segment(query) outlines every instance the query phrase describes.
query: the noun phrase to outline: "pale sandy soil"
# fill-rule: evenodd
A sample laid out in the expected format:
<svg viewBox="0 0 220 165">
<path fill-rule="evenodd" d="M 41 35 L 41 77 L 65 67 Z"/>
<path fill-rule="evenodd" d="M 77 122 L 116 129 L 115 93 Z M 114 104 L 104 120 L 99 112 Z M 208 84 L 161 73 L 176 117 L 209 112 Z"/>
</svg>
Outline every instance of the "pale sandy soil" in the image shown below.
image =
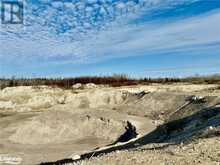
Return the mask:
<svg viewBox="0 0 220 165">
<path fill-rule="evenodd" d="M 187 165 L 185 164 L 196 165 L 200 164 L 207 165 L 220 165 L 220 140 L 218 136 L 213 138 L 205 139 L 199 139 L 188 144 L 172 145 L 168 145 L 164 144 L 160 145 L 156 144 L 147 145 L 137 149 L 133 150 L 128 150 L 112 152 L 112 153 L 87 160 L 75 163 L 75 165 L 81 164 L 79 165 L 104 165 L 102 164 L 109 165 L 149 165 Z"/>
<path fill-rule="evenodd" d="M 17 156 L 23 159 L 21 165 L 33 165 L 41 162 L 54 161 L 61 159 L 68 158 L 72 155 L 78 155 L 89 152 L 95 148 L 105 146 L 113 142 L 121 135 L 125 132 L 126 121 L 130 121 L 135 126 L 139 135 L 137 139 L 146 135 L 170 118 L 177 119 L 191 115 L 205 108 L 216 107 L 220 106 L 220 89 L 219 85 L 196 85 L 184 84 L 162 85 L 153 84 L 146 86 L 138 86 L 114 88 L 108 87 L 92 87 L 89 89 L 78 89 L 66 90 L 44 86 L 40 87 L 22 87 L 6 88 L 0 91 L 0 165 L 1 163 L 1 155 Z M 111 153 L 107 155 L 80 162 L 77 164 L 164 164 L 198 164 L 198 160 L 205 164 L 215 164 L 219 163 L 219 137 L 217 136 L 207 139 L 201 139 L 182 146 L 178 145 L 173 145 L 164 148 L 148 150 L 153 144 L 144 144 L 129 151 L 125 150 Z M 186 103 L 186 98 L 192 95 L 205 96 L 207 101 L 205 104 L 194 104 L 184 107 L 184 112 L 172 114 Z M 139 95 L 141 91 L 145 91 L 145 95 Z M 190 146 L 195 147 L 191 154 Z M 164 145 L 164 143 L 154 145 Z M 210 159 L 208 155 L 212 155 Z"/>
</svg>

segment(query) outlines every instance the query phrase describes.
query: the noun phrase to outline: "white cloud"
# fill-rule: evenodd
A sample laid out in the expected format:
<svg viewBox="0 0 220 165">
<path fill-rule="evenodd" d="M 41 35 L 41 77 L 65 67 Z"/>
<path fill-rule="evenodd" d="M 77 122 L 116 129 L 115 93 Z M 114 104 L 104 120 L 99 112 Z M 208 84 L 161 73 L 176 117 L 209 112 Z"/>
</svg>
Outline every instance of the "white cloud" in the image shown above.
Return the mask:
<svg viewBox="0 0 220 165">
<path fill-rule="evenodd" d="M 172 6 L 177 3 L 191 3 L 195 1 L 191 0 L 142 0 L 137 3 L 131 0 L 126 2 L 122 0 L 115 2 L 108 0 L 99 1 L 95 0 L 83 1 L 79 0 L 75 3 L 57 1 L 53 2 L 48 0 L 41 0 L 41 4 L 31 4 L 25 11 L 25 21 L 26 27 L 17 31 L 17 27 L 12 26 L 7 28 L 2 26 L 0 29 L 0 42 L 2 43 L 0 53 L 0 58 L 19 57 L 18 60 L 23 60 L 33 58 L 48 60 L 57 58 L 62 59 L 63 56 L 63 62 L 69 62 L 75 63 L 95 61 L 111 57 L 126 56 L 141 54 L 147 54 L 185 48 L 195 45 L 204 45 L 216 42 L 220 42 L 220 25 L 219 21 L 220 17 L 220 12 L 211 13 L 207 15 L 195 17 L 188 19 L 166 24 L 148 23 L 137 25 L 126 23 L 132 18 L 138 17 L 141 11 L 146 12 L 152 8 L 161 9 L 162 6 Z M 194 48 L 199 49 L 198 46 Z"/>
<path fill-rule="evenodd" d="M 91 41 L 93 44 L 96 43 L 95 48 L 96 46 L 95 52 L 100 55 L 123 56 L 142 54 L 146 54 L 155 53 L 160 51 L 168 52 L 177 49 L 186 49 L 186 51 L 188 47 L 194 47 L 194 50 L 203 49 L 210 44 L 220 43 L 220 21 L 219 23 L 220 16 L 220 12 L 215 12 L 208 15 L 200 16 L 173 23 L 165 24 L 146 24 L 138 26 L 128 26 L 123 28 L 123 31 L 120 27 L 111 31 L 101 33 L 95 40 L 97 41 Z M 200 49 L 199 45 L 202 45 Z"/>
</svg>

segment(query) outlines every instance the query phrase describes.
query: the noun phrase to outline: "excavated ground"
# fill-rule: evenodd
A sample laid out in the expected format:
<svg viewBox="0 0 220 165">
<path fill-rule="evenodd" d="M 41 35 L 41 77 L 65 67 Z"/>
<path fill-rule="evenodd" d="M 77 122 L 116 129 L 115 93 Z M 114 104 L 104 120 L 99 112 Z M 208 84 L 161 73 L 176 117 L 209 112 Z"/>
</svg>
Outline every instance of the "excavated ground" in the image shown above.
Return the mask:
<svg viewBox="0 0 220 165">
<path fill-rule="evenodd" d="M 66 90 L 44 86 L 40 87 L 20 87 L 6 88 L 0 91 L 0 163 L 12 164 L 2 158 L 20 158 L 20 164 L 25 165 L 31 165 L 60 160 L 65 163 L 75 164 L 72 158 L 75 155 L 82 155 L 77 163 L 88 164 L 116 164 L 121 161 L 125 164 L 156 164 L 168 161 L 168 163 L 178 164 L 182 159 L 187 158 L 188 150 L 184 150 L 180 147 L 188 147 L 193 145 L 196 149 L 194 154 L 198 157 L 197 148 L 200 153 L 201 144 L 194 140 L 199 138 L 201 143 L 205 145 L 214 144 L 209 151 L 209 155 L 217 155 L 212 159 L 219 163 L 218 154 L 219 156 L 219 130 L 220 120 L 219 116 L 220 94 L 219 85 L 193 85 L 187 84 L 155 85 L 112 88 L 110 87 L 95 87 L 91 89 L 78 89 Z M 130 130 L 126 130 L 128 120 L 138 133 L 138 137 L 127 137 L 128 139 L 135 138 L 130 141 L 123 143 L 114 143 L 123 135 L 130 136 L 129 132 Z M 193 102 L 188 100 L 194 95 L 206 98 L 204 102 Z M 204 164 L 210 164 L 205 152 L 204 157 Z M 181 160 L 176 154 L 176 150 L 182 155 Z M 99 157 L 103 154 L 108 154 L 103 157 Z M 186 144 L 185 140 L 191 141 Z M 167 151 L 174 152 L 172 155 Z M 150 161 L 147 156 L 151 157 Z"/>
</svg>

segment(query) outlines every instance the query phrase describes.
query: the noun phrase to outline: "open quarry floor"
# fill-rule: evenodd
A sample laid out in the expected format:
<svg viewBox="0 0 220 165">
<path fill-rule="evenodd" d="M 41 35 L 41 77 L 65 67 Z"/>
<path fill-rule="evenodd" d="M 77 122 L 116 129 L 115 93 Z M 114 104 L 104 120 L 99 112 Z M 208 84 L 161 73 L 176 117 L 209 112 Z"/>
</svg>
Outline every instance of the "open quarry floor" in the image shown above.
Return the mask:
<svg viewBox="0 0 220 165">
<path fill-rule="evenodd" d="M 195 164 L 220 165 L 220 85 L 203 85 L 181 84 L 161 85 L 153 84 L 117 88 L 100 86 L 94 86 L 90 88 L 80 89 L 73 88 L 68 90 L 52 87 L 43 86 L 21 87 L 10 87 L 0 90 L 0 164 L 19 164 L 24 165 L 51 164 L 62 165 L 66 164 L 99 165 L 117 165 L 150 164 L 154 165 L 161 164 Z"/>
</svg>

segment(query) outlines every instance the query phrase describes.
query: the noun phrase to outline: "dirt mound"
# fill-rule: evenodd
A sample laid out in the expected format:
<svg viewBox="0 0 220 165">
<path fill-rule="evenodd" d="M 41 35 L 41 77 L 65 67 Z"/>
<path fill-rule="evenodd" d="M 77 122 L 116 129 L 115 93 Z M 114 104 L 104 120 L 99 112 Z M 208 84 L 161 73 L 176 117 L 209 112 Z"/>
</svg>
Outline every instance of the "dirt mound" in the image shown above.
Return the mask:
<svg viewBox="0 0 220 165">
<path fill-rule="evenodd" d="M 125 150 L 129 150 L 129 152 L 133 152 L 139 149 L 144 151 L 144 147 L 150 144 L 155 144 L 159 146 L 158 148 L 161 149 L 165 148 L 170 145 L 177 144 L 181 144 L 185 142 L 189 143 L 194 137 L 194 140 L 198 140 L 198 138 L 202 138 L 211 137 L 218 138 L 220 135 L 220 108 L 216 107 L 209 107 L 211 108 L 204 109 L 189 116 L 173 121 L 171 121 L 165 124 L 160 126 L 150 133 L 145 135 L 146 136 L 141 137 L 134 141 L 130 141 L 129 143 L 120 144 L 115 146 L 114 145 L 106 148 L 104 148 L 80 155 L 77 159 L 73 160 L 74 159 L 66 159 L 60 160 L 56 162 L 45 163 L 41 163 L 41 165 L 63 165 L 67 163 L 73 164 L 79 161 L 87 160 L 89 158 L 93 157 L 97 157 L 104 154 L 110 153 L 115 151 L 119 152 Z M 153 146 L 152 151 L 158 149 L 154 147 Z M 134 163 L 129 163 L 132 164 Z"/>
<path fill-rule="evenodd" d="M 91 89 L 99 87 L 93 83 L 87 83 L 86 85 L 85 83 L 85 88 L 87 89 Z"/>
<path fill-rule="evenodd" d="M 9 109 L 12 111 L 30 111 L 34 109 L 39 110 L 43 108 L 45 109 L 60 103 L 60 101 L 61 103 L 65 93 L 62 89 L 49 87 L 45 86 L 31 87 L 25 87 L 22 86 L 18 87 L 11 87 L 6 88 L 1 91 L 0 92 L 0 102 L 2 102 L 2 106 L 0 106 L 1 109 Z"/>
<path fill-rule="evenodd" d="M 112 106 L 117 105 L 123 103 L 126 98 L 126 95 L 124 95 L 124 92 L 117 90 L 111 90 L 93 89 L 95 90 L 90 90 L 88 91 L 75 94 L 73 94 L 69 93 L 66 98 L 66 103 L 71 103 L 73 107 L 88 108 L 94 108 L 102 106 Z"/>
<path fill-rule="evenodd" d="M 11 109 L 15 108 L 15 104 L 11 101 L 0 101 L 0 110 L 3 109 Z"/>
<path fill-rule="evenodd" d="M 213 93 L 209 94 L 210 86 L 204 87 L 190 85 L 185 87 L 184 85 L 170 86 L 150 85 L 148 86 L 139 86 L 124 88 L 101 87 L 86 89 L 74 89 L 66 90 L 58 88 L 43 87 L 24 87 L 6 88 L 0 91 L 0 147 L 2 152 L 19 154 L 23 152 L 25 156 L 21 155 L 24 160 L 23 164 L 36 164 L 40 161 L 45 161 L 49 162 L 64 158 L 70 155 L 80 155 L 86 153 L 83 158 L 89 158 L 118 150 L 139 149 L 149 144 L 160 144 L 164 143 L 173 144 L 184 139 L 212 137 L 219 137 L 219 111 L 220 99 L 217 97 L 215 88 Z M 204 98 L 200 102 L 193 98 Z M 131 122 L 130 127 L 126 123 L 127 121 Z M 54 149 L 60 151 L 55 153 Z M 95 147 L 100 149 L 93 150 Z M 189 100 L 196 100 L 192 102 Z M 137 164 L 133 162 L 130 164 Z M 105 164 L 103 162 L 98 163 Z"/>
<path fill-rule="evenodd" d="M 42 96 L 36 95 L 29 99 L 28 100 L 26 104 L 26 106 L 27 106 L 33 109 L 47 108 L 52 107 L 52 106 L 57 104 L 58 102 L 58 98 L 56 98 L 50 95 L 46 95 Z"/>
<path fill-rule="evenodd" d="M 21 123 L 21 125 L 17 127 L 14 134 L 11 135 L 9 139 L 13 142 L 17 143 L 28 144 L 38 144 L 55 143 L 59 143 L 69 141 L 74 141 L 88 137 L 93 137 L 110 141 L 114 141 L 119 135 L 123 133 L 124 129 L 124 123 L 122 122 L 111 120 L 113 119 L 98 118 L 84 114 L 72 114 L 68 112 L 52 111 L 42 113 L 42 114 L 28 121 Z"/>
<path fill-rule="evenodd" d="M 184 104 L 185 104 L 187 95 L 171 93 L 167 92 L 154 92 L 150 93 L 146 93 L 143 97 L 139 97 L 136 95 L 130 95 L 126 98 L 126 102 L 123 104 L 117 107 L 116 110 L 127 113 L 127 114 L 140 116 L 149 117 L 149 118 L 158 120 L 163 118 L 163 116 L 167 115 L 180 107 Z"/>
</svg>

